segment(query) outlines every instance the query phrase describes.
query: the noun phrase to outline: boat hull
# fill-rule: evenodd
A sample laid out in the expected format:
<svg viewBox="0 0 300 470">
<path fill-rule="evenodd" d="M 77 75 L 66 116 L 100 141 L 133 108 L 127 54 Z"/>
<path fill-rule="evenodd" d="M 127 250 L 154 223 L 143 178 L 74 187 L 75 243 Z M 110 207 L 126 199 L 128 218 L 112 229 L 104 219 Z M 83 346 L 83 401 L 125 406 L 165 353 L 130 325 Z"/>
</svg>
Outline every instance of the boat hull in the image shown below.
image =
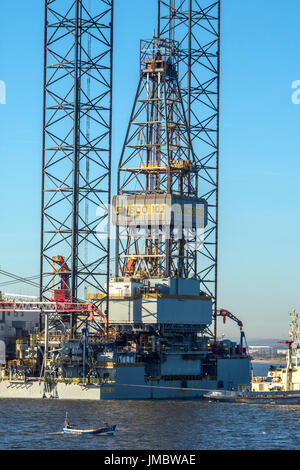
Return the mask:
<svg viewBox="0 0 300 470">
<path fill-rule="evenodd" d="M 233 394 L 220 393 L 216 394 L 212 393 L 204 394 L 202 398 L 207 399 L 210 400 L 208 401 L 238 403 L 257 404 L 284 405 L 300 405 L 300 392 L 284 392 L 256 393 L 250 392 L 245 394 L 239 394 L 231 393 Z"/>
<path fill-rule="evenodd" d="M 112 435 L 115 433 L 116 425 L 115 426 L 105 427 L 107 428 L 91 429 L 83 430 L 70 427 L 63 428 L 63 432 L 66 434 L 75 435 Z"/>
</svg>

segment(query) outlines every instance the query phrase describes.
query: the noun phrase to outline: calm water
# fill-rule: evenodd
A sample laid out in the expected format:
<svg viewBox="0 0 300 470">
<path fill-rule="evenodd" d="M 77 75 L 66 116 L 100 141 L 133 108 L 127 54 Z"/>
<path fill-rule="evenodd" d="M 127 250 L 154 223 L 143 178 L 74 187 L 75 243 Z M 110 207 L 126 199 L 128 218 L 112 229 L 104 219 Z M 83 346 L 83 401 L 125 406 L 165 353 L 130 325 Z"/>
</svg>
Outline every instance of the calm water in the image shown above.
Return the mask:
<svg viewBox="0 0 300 470">
<path fill-rule="evenodd" d="M 101 450 L 135 450 L 139 449 L 150 450 L 224 450 L 241 449 L 258 450 L 281 449 L 300 450 L 300 407 L 215 403 L 196 401 L 111 401 L 95 402 L 42 400 L 26 400 L 0 399 L 0 450 Z M 117 424 L 116 436 L 71 436 L 60 434 L 66 410 L 71 423 L 85 427 L 97 427 L 102 421 Z M 262 364 L 258 364 L 261 371 L 255 375 L 263 373 Z"/>
</svg>

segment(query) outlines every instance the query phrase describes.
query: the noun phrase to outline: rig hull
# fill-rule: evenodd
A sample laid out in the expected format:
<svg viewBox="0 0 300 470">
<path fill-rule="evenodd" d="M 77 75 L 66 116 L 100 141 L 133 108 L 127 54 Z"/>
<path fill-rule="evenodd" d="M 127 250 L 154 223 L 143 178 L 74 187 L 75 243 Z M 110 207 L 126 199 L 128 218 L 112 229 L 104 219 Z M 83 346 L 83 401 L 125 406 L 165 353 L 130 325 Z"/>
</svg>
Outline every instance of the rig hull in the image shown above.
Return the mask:
<svg viewBox="0 0 300 470">
<path fill-rule="evenodd" d="M 208 328 L 212 321 L 212 299 L 200 290 L 200 281 L 196 279 L 170 278 L 141 280 L 130 278 L 113 278 L 111 282 L 109 327 L 103 324 L 101 318 L 92 312 L 88 317 L 78 313 L 67 316 L 60 312 L 44 312 L 44 330 L 16 340 L 14 356 L 0 371 L 0 398 L 47 398 L 67 400 L 124 400 L 201 399 L 204 393 L 213 390 L 243 390 L 250 386 L 251 379 L 249 355 L 244 347 L 242 334 L 239 344 L 228 339 L 215 340 Z"/>
<path fill-rule="evenodd" d="M 198 378 L 194 375 L 183 375 L 164 377 L 145 379 L 145 365 L 141 363 L 137 364 L 114 364 L 115 374 L 115 381 L 103 383 L 84 383 L 78 379 L 60 379 L 49 382 L 35 378 L 28 378 L 24 380 L 12 380 L 3 377 L 0 383 L 0 398 L 41 399 L 84 400 L 155 400 L 174 399 L 178 400 L 195 399 L 202 399 L 206 392 L 217 389 L 221 385 L 226 388 L 231 387 L 237 390 L 246 387 L 249 383 L 250 360 L 244 359 L 219 359 L 217 363 L 218 373 L 217 377 Z"/>
</svg>

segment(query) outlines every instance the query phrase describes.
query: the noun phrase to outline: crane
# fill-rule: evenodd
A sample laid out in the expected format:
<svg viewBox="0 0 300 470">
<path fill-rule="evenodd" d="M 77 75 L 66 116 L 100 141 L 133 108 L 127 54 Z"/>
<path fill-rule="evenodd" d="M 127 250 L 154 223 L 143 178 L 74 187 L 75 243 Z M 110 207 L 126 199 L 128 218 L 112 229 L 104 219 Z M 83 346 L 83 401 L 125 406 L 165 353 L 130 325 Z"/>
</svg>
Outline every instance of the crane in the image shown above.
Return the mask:
<svg viewBox="0 0 300 470">
<path fill-rule="evenodd" d="M 59 274 L 61 279 L 60 284 L 60 289 L 54 289 L 54 300 L 57 301 L 70 300 L 70 278 L 71 272 L 63 256 L 59 255 L 52 257 L 53 265 L 53 283 L 54 281 L 55 274 Z M 53 264 L 58 263 L 60 267 L 58 271 L 55 268 Z"/>
<path fill-rule="evenodd" d="M 237 323 L 240 328 L 240 347 L 242 351 L 243 349 L 243 340 L 244 338 L 246 343 L 246 341 L 245 334 L 243 330 L 243 325 L 242 321 L 237 318 L 237 317 L 227 310 L 225 309 L 217 309 L 217 316 L 219 316 L 223 317 L 223 324 L 227 323 L 226 322 L 226 318 L 228 318 L 232 320 Z"/>
<path fill-rule="evenodd" d="M 230 318 L 232 320 L 237 323 L 241 330 L 243 327 L 243 323 L 235 316 L 230 312 L 228 310 L 222 309 L 218 309 L 217 312 L 217 316 L 219 316 L 223 317 L 223 321 L 224 325 L 226 322 L 226 318 Z"/>
</svg>

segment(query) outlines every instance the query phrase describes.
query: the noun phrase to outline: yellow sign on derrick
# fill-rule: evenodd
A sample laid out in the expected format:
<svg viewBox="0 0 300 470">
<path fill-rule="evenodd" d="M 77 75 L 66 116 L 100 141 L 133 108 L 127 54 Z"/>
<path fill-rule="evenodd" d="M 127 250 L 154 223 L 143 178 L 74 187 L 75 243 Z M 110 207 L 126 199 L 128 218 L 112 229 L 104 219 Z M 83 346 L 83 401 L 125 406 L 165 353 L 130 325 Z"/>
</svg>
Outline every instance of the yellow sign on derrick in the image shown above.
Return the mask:
<svg viewBox="0 0 300 470">
<path fill-rule="evenodd" d="M 186 196 L 168 195 L 139 195 L 125 196 L 114 196 L 113 201 L 113 224 L 120 226 L 139 226 L 143 227 L 152 226 L 160 226 L 198 228 L 202 228 L 206 226 L 207 220 L 207 203 L 204 199 Z"/>
</svg>

